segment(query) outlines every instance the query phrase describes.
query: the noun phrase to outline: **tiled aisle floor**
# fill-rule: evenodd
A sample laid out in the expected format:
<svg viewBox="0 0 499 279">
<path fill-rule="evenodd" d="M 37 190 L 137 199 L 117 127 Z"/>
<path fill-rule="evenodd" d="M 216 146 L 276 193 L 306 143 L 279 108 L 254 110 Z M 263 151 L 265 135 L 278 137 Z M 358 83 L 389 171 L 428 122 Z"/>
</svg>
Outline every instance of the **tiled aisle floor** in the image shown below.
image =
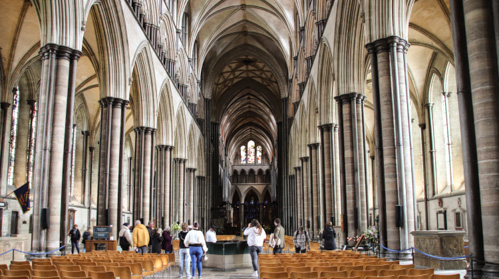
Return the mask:
<svg viewBox="0 0 499 279">
<path fill-rule="evenodd" d="M 203 268 L 202 279 L 251 279 L 255 278 L 251 276 L 253 272 L 252 268 L 249 268 L 233 270 L 224 271 L 211 268 Z M 178 276 L 178 268 L 173 268 L 170 277 L 174 278 Z M 184 279 L 186 278 L 184 273 Z M 197 278 L 197 275 L 193 278 Z"/>
</svg>

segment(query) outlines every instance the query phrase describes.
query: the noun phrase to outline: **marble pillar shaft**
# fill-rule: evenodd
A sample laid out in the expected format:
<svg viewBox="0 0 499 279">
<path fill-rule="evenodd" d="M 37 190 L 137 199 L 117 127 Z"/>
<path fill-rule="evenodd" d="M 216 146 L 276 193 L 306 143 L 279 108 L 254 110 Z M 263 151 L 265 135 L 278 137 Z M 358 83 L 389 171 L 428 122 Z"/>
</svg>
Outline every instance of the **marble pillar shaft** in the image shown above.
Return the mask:
<svg viewBox="0 0 499 279">
<path fill-rule="evenodd" d="M 297 198 L 298 200 L 296 206 L 297 204 L 297 225 L 304 226 L 303 215 L 303 206 L 304 200 L 302 192 L 302 182 L 301 171 L 301 167 L 295 167 L 296 188 Z"/>
<path fill-rule="evenodd" d="M 494 30 L 494 17 L 493 10 L 497 15 L 497 5 L 493 6 L 492 1 L 486 0 L 463 0 L 463 7 L 466 32 L 469 67 L 471 86 L 476 144 L 478 173 L 481 211 L 483 226 L 483 237 L 484 257 L 486 262 L 499 263 L 499 243 L 497 239 L 497 224 L 499 224 L 499 146 L 497 142 L 499 135 L 499 116 L 498 112 L 499 102 L 497 95 L 499 91 L 499 68 L 497 60 L 498 55 Z M 499 268 L 486 264 L 482 270 L 499 274 Z"/>
<path fill-rule="evenodd" d="M 333 215 L 333 183 L 334 171 L 333 167 L 334 163 L 333 140 L 333 124 L 326 124 L 319 126 L 321 133 L 321 158 L 322 156 L 321 165 L 322 187 L 323 197 L 324 211 L 322 212 L 323 216 L 323 222 L 327 223 Z"/>
<path fill-rule="evenodd" d="M 311 202 L 310 211 L 312 223 L 312 234 L 315 238 L 322 226 L 320 216 L 322 211 L 322 207 L 321 200 L 322 194 L 320 190 L 319 179 L 319 168 L 320 164 L 319 151 L 320 143 L 308 144 L 309 149 L 310 159 L 310 190 Z"/>
<path fill-rule="evenodd" d="M 142 216 L 142 209 L 141 205 L 143 184 L 144 162 L 144 137 L 145 127 L 137 127 L 134 129 L 135 133 L 135 164 L 134 187 L 134 197 L 133 202 L 134 200 L 133 208 L 134 220 L 139 220 Z"/>
<path fill-rule="evenodd" d="M 156 187 L 156 210 L 154 215 L 156 216 L 156 226 L 158 227 L 165 228 L 164 216 L 163 215 L 164 209 L 163 211 L 164 202 L 163 198 L 165 194 L 165 187 L 164 189 L 165 183 L 164 178 L 165 174 L 164 172 L 165 156 L 166 146 L 162 145 L 156 145 L 156 182 L 157 180 Z"/>
<path fill-rule="evenodd" d="M 144 224 L 148 224 L 152 219 L 152 212 L 151 208 L 153 203 L 152 198 L 152 187 L 153 169 L 152 167 L 153 155 L 154 137 L 155 129 L 147 127 L 144 134 L 144 155 L 143 180 L 142 184 L 143 186 L 141 203 L 142 201 L 142 216 Z"/>
<path fill-rule="evenodd" d="M 460 120 L 462 150 L 466 197 L 468 237 L 469 241 L 469 249 L 474 258 L 480 261 L 485 261 L 483 243 L 482 222 L 480 200 L 480 190 L 479 173 L 477 161 L 477 149 L 473 109 L 473 103 L 471 91 L 470 68 L 468 57 L 463 0 L 450 0 L 450 15 L 453 40 L 456 75 L 456 81 Z"/>
<path fill-rule="evenodd" d="M 88 137 L 90 136 L 90 132 L 88 131 L 82 131 L 83 140 L 82 149 L 82 167 L 81 171 L 82 175 L 81 177 L 82 189 L 82 198 L 81 202 L 84 206 L 85 205 L 87 200 L 86 197 L 86 192 L 87 186 L 86 188 L 87 178 L 87 169 L 88 161 L 87 162 L 88 155 L 87 157 L 88 150 L 87 152 L 88 146 Z"/>
<path fill-rule="evenodd" d="M 76 69 L 76 63 L 82 52 L 54 44 L 48 44 L 39 50 L 42 61 L 42 71 L 39 102 L 39 110 L 37 130 L 35 163 L 33 183 L 34 194 L 33 227 L 33 249 L 42 250 L 50 250 L 59 248 L 62 240 L 66 238 L 65 215 L 61 215 L 63 209 L 66 205 L 62 203 L 67 199 L 65 180 L 68 170 L 64 170 L 64 164 L 67 168 L 67 137 L 71 136 L 72 129 L 67 130 L 68 120 L 68 107 L 73 107 L 74 85 L 74 77 Z M 42 230 L 40 213 L 43 208 L 48 208 L 50 217 L 48 230 Z M 68 123 L 72 126 L 72 119 Z"/>
<path fill-rule="evenodd" d="M 302 157 L 300 158 L 301 162 L 302 186 L 302 194 L 303 202 L 302 206 L 303 218 L 304 226 L 307 230 L 311 229 L 309 205 L 310 205 L 311 198 L 309 192 L 309 157 Z"/>
<path fill-rule="evenodd" d="M 345 202 L 343 215 L 346 226 L 346 234 L 351 237 L 362 234 L 367 227 L 367 212 L 365 150 L 364 147 L 365 141 L 363 113 L 365 96 L 355 93 L 341 95 L 336 98 L 338 105 L 338 117 L 340 125 L 340 131 L 343 168 L 341 181 L 344 197 L 341 199 Z"/>
<path fill-rule="evenodd" d="M 414 182 L 413 177 L 412 140 L 410 121 L 410 100 L 408 95 L 407 82 L 406 54 L 409 44 L 404 40 L 395 36 L 386 38 L 378 40 L 366 46 L 371 56 L 373 77 L 373 89 L 375 113 L 375 124 L 376 146 L 381 148 L 377 152 L 377 157 L 382 163 L 377 165 L 378 177 L 383 177 L 378 182 L 379 188 L 380 206 L 383 198 L 386 206 L 380 207 L 380 215 L 382 244 L 386 243 L 388 248 L 395 249 L 405 249 L 411 247 L 413 238 L 409 236 L 409 232 L 415 230 L 414 201 L 413 186 Z"/>
<path fill-rule="evenodd" d="M 172 154 L 173 146 L 166 146 L 164 153 L 164 166 L 163 170 L 164 174 L 164 194 L 163 198 L 164 204 L 163 211 L 163 215 L 165 219 L 166 226 L 170 226 L 175 220 L 171 220 L 170 213 L 172 210 L 172 206 L 170 201 L 172 194 L 171 179 L 172 175 Z"/>
</svg>

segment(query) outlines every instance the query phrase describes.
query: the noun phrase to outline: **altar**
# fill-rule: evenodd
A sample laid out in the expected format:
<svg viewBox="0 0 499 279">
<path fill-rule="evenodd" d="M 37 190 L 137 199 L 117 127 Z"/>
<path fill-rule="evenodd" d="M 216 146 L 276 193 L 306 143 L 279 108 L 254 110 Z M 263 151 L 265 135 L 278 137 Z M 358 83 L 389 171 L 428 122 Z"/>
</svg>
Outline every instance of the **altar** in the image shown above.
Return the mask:
<svg viewBox="0 0 499 279">
<path fill-rule="evenodd" d="M 207 261 L 203 262 L 203 267 L 207 267 L 216 268 L 224 271 L 234 269 L 247 268 L 252 266 L 251 257 L 249 253 L 249 249 L 246 241 L 239 241 L 235 240 L 233 241 L 220 241 L 216 243 L 207 243 L 208 251 L 207 253 L 208 257 Z"/>
</svg>

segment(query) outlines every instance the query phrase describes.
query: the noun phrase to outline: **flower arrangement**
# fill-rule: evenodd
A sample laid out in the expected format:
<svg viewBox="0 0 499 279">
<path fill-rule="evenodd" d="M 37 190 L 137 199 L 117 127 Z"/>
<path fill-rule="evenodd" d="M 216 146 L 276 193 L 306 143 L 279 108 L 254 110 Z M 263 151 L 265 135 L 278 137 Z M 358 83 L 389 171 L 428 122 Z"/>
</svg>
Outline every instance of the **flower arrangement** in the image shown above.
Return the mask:
<svg viewBox="0 0 499 279">
<path fill-rule="evenodd" d="M 174 237 L 176 237 L 178 232 L 179 232 L 181 228 L 180 229 L 180 225 L 176 222 L 174 222 L 171 226 L 171 235 Z"/>
<path fill-rule="evenodd" d="M 366 241 L 371 245 L 377 245 L 378 243 L 378 228 L 375 226 L 371 226 L 373 227 L 368 228 L 364 233 Z"/>
</svg>

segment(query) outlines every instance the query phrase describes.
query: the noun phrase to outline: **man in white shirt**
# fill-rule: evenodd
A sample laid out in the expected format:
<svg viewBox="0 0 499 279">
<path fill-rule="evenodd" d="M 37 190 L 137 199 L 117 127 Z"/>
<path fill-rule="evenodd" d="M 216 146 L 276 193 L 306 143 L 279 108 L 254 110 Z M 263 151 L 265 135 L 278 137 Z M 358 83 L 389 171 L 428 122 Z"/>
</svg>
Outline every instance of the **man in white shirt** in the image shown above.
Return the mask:
<svg viewBox="0 0 499 279">
<path fill-rule="evenodd" d="M 217 242 L 216 234 L 215 230 L 215 226 L 211 226 L 209 230 L 206 233 L 206 242 L 215 243 Z"/>
</svg>

